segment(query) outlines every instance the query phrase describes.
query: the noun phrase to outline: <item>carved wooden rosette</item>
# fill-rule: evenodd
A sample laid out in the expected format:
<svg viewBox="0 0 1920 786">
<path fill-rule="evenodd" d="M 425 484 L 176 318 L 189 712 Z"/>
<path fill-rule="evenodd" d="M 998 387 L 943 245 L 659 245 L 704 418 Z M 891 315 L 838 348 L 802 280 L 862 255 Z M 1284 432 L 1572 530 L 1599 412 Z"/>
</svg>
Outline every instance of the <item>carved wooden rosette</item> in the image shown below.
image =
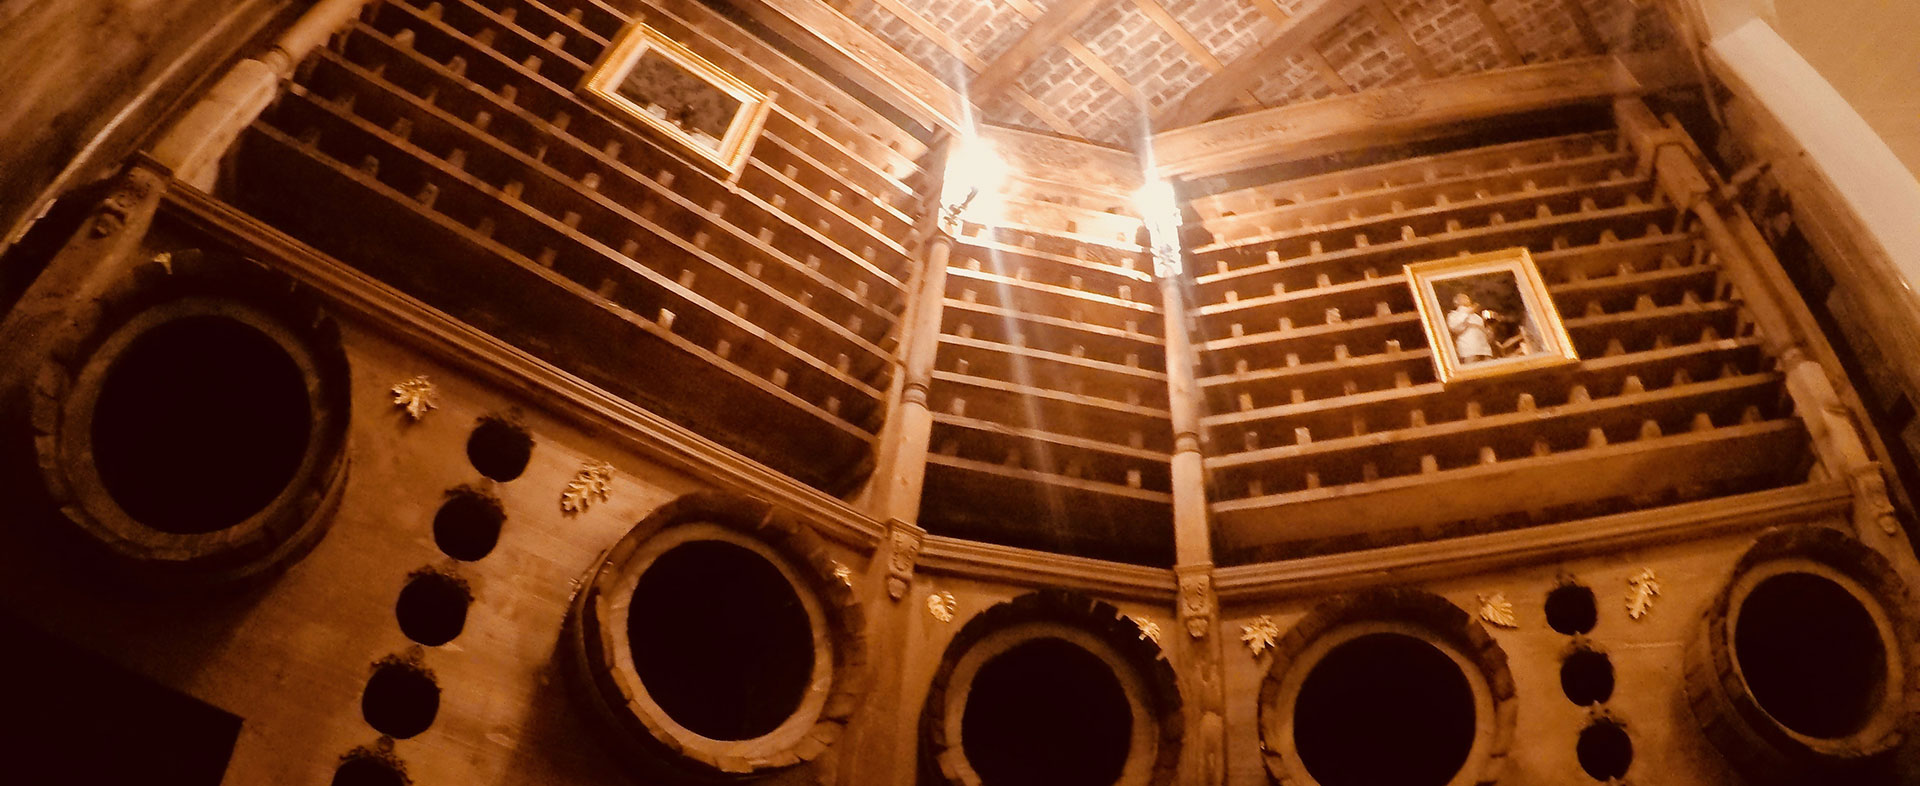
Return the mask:
<svg viewBox="0 0 1920 786">
<path fill-rule="evenodd" d="M 865 614 L 850 585 L 834 573 L 837 564 L 823 540 L 796 517 L 759 500 L 719 493 L 687 494 L 659 508 L 633 527 L 588 574 L 570 612 L 565 642 L 580 704 L 598 723 L 608 746 L 641 774 L 671 781 L 723 781 L 763 775 L 814 760 L 838 740 L 869 687 Z M 770 732 L 745 740 L 714 740 L 687 729 L 652 699 L 634 664 L 630 643 L 628 610 L 640 577 L 663 552 L 687 542 L 717 540 L 747 549 L 774 564 L 799 598 L 813 629 L 815 671 L 792 714 Z"/>
<path fill-rule="evenodd" d="M 1903 743 L 1920 710 L 1920 623 L 1911 611 L 1912 594 L 1885 556 L 1839 530 L 1812 526 L 1778 528 L 1760 537 L 1741 558 L 1703 617 L 1687 647 L 1685 685 L 1690 708 L 1706 735 L 1730 762 L 1756 784 L 1849 782 L 1881 765 Z M 1785 577 L 1831 584 L 1869 620 L 1884 675 L 1862 698 L 1866 700 L 1843 734 L 1806 733 L 1781 720 L 1790 716 L 1757 694 L 1743 665 L 1739 630 L 1745 606 L 1765 582 Z M 1841 641 L 1826 639 L 1821 648 L 1844 646 Z M 1826 696 L 1822 702 L 1847 702 L 1846 697 Z M 1816 677 L 1805 673 L 1793 681 Z"/>
<path fill-rule="evenodd" d="M 960 729 L 974 678 L 989 661 L 1023 644 L 1040 639 L 1059 639 L 1085 650 L 1107 664 L 1135 710 L 1133 739 L 1118 786 L 1172 786 L 1176 781 L 1185 728 L 1181 694 L 1174 671 L 1156 642 L 1142 635 L 1139 626 L 1113 606 L 1068 591 L 1049 589 L 1021 596 L 986 609 L 968 620 L 949 643 L 928 694 L 920 719 L 922 768 L 930 782 L 955 786 L 984 786 L 969 760 Z"/>
<path fill-rule="evenodd" d="M 1477 727 L 1465 763 L 1450 783 L 1489 786 L 1501 780 L 1514 734 L 1518 706 L 1505 652 L 1473 615 L 1443 597 L 1412 588 L 1380 588 L 1342 596 L 1321 604 L 1280 636 L 1274 645 L 1269 666 L 1259 694 L 1259 728 L 1266 767 L 1274 782 L 1286 786 L 1303 786 L 1316 783 L 1299 758 L 1292 726 L 1299 692 L 1308 674 L 1336 647 L 1365 635 L 1388 632 L 1415 638 L 1436 648 L 1459 665 L 1474 698 Z"/>
<path fill-rule="evenodd" d="M 350 413 L 348 366 L 336 324 L 304 290 L 251 262 L 196 248 L 158 253 L 109 279 L 96 280 L 92 298 L 77 298 L 52 333 L 47 352 L 26 395 L 34 453 L 46 497 L 89 547 L 143 579 L 205 583 L 232 581 L 270 573 L 301 557 L 321 538 L 340 499 L 348 469 L 347 424 Z M 260 507 L 230 523 L 193 521 L 162 526 L 131 511 L 102 473 L 94 424 L 102 396 L 118 365 L 149 336 L 185 324 L 215 323 L 265 341 L 263 351 L 281 355 L 300 376 L 306 420 L 298 461 L 281 487 L 245 490 L 266 500 Z M 109 218 L 131 208 L 121 203 L 145 191 L 125 188 L 109 199 L 96 230 L 114 223 Z M 145 440 L 143 450 L 166 451 L 170 446 L 117 430 L 105 438 Z M 259 392 L 238 388 L 221 394 L 240 399 Z"/>
</svg>

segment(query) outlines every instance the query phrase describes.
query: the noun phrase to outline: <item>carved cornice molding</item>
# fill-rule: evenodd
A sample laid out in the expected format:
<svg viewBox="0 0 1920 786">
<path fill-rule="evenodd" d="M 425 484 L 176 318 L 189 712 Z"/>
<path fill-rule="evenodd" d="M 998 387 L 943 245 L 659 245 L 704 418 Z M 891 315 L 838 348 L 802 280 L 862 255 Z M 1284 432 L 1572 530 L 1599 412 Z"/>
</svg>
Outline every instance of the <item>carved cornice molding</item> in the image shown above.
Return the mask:
<svg viewBox="0 0 1920 786">
<path fill-rule="evenodd" d="M 1345 591 L 1358 586 L 1375 584 L 1390 574 L 1395 582 L 1417 582 L 1679 540 L 1706 538 L 1784 523 L 1803 523 L 1822 518 L 1843 526 L 1853 502 L 1847 480 L 1830 480 L 1734 496 L 1549 525 L 1319 557 L 1214 569 L 1214 588 L 1223 603 L 1262 601 L 1276 598 Z"/>
<path fill-rule="evenodd" d="M 1646 91 L 1626 63 L 1609 54 L 1500 70 L 1432 81 L 1409 87 L 1395 87 L 1268 109 L 1163 132 L 1152 137 L 1159 176 L 1215 174 L 1269 162 L 1417 139 L 1465 121 L 1639 94 Z"/>
<path fill-rule="evenodd" d="M 1172 570 L 1051 553 L 934 535 L 924 538 L 918 566 L 921 571 L 1000 581 L 1022 586 L 1066 588 L 1097 594 L 1103 597 L 1123 597 L 1169 604 L 1177 594 Z"/>
</svg>

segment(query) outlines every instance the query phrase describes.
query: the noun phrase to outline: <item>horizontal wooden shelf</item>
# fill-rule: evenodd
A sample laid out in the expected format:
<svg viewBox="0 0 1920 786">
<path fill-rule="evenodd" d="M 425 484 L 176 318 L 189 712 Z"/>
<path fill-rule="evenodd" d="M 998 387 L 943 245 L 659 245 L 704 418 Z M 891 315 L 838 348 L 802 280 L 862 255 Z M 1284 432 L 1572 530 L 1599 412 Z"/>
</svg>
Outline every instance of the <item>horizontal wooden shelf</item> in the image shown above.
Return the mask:
<svg viewBox="0 0 1920 786">
<path fill-rule="evenodd" d="M 1211 505 L 1215 546 L 1230 552 L 1278 544 L 1401 529 L 1413 529 L 1630 494 L 1642 494 L 1745 477 L 1766 476 L 1790 483 L 1805 457 L 1806 433 L 1797 419 L 1789 418 L 1644 439 L 1624 443 L 1375 481 L 1216 502 Z"/>
</svg>

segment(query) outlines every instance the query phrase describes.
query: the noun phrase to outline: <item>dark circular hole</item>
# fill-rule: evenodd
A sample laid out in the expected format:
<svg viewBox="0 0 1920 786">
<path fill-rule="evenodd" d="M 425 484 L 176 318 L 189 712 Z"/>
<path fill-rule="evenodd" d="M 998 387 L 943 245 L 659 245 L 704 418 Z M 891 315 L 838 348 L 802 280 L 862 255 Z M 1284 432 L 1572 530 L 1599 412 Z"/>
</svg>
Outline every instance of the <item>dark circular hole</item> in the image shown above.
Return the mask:
<svg viewBox="0 0 1920 786">
<path fill-rule="evenodd" d="M 797 592 L 774 564 L 746 547 L 722 541 L 698 540 L 677 545 L 660 555 L 639 578 L 629 610 L 629 641 L 637 673 L 651 698 L 672 719 L 690 731 L 715 740 L 749 740 L 772 732 L 795 713 L 813 677 L 815 658 L 812 624 Z"/>
<path fill-rule="evenodd" d="M 107 494 L 130 516 L 148 526 L 174 534 L 203 534 L 231 527 L 265 508 L 285 489 L 298 470 L 308 446 L 311 416 L 306 380 L 298 364 L 280 345 L 252 326 L 224 316 L 200 315 L 167 321 L 137 336 L 107 370 L 91 423 L 92 456 Z"/>
<path fill-rule="evenodd" d="M 385 761 L 368 756 L 358 756 L 346 760 L 337 769 L 331 781 L 331 786 L 407 786 L 409 781 L 395 766 Z"/>
<path fill-rule="evenodd" d="M 411 738 L 426 730 L 432 723 L 437 713 L 439 701 L 439 689 L 430 675 L 420 668 L 404 664 L 390 663 L 378 667 L 364 689 L 362 704 L 363 717 L 377 731 L 397 739 Z"/>
<path fill-rule="evenodd" d="M 1594 779 L 1604 781 L 1624 777 L 1632 761 L 1632 743 L 1625 730 L 1616 723 L 1602 720 L 1583 729 L 1576 744 L 1576 755 L 1582 769 Z"/>
<path fill-rule="evenodd" d="M 986 786 L 1108 786 L 1117 780 L 1129 755 L 1133 715 L 1121 684 L 1106 663 L 1089 651 L 1059 638 L 1040 638 L 1017 645 L 984 664 L 971 682 L 962 718 L 962 747 L 967 760 Z"/>
<path fill-rule="evenodd" d="M 1593 591 L 1585 586 L 1570 584 L 1557 587 L 1548 594 L 1545 604 L 1545 611 L 1548 623 L 1553 630 L 1568 635 L 1583 634 L 1591 631 L 1597 623 L 1597 608 Z"/>
<path fill-rule="evenodd" d="M 496 546 L 505 515 L 498 502 L 480 494 L 466 491 L 455 491 L 434 516 L 433 531 L 436 543 L 447 555 L 463 561 L 474 561 L 486 557 Z"/>
<path fill-rule="evenodd" d="M 532 439 L 526 431 L 505 421 L 494 419 L 483 419 L 471 434 L 467 446 L 468 457 L 473 466 L 485 476 L 496 481 L 509 481 L 521 476 L 528 463 L 532 447 Z"/>
<path fill-rule="evenodd" d="M 402 632 L 412 640 L 430 646 L 436 646 L 450 641 L 459 635 L 463 628 L 471 598 L 469 591 L 456 579 L 435 573 L 422 573 L 413 577 L 402 590 L 396 604 L 396 614 Z"/>
<path fill-rule="evenodd" d="M 1836 738 L 1855 733 L 1869 720 L 1885 689 L 1886 653 L 1872 616 L 1850 592 L 1827 578 L 1806 573 L 1785 573 L 1762 580 L 1744 600 L 1735 623 L 1733 654 L 1758 705 L 1787 728 L 1813 737 Z"/>
<path fill-rule="evenodd" d="M 1463 765 L 1472 747 L 1477 723 L 1475 701 L 1467 677 L 1450 657 L 1428 642 L 1404 634 L 1382 633 L 1361 636 L 1333 648 L 1309 673 L 1298 694 L 1294 719 L 1296 748 L 1308 772 L 1323 786 L 1438 786 L 1451 780 Z"/>
<path fill-rule="evenodd" d="M 1567 697 L 1577 705 L 1585 706 L 1607 701 L 1614 688 L 1614 675 L 1610 660 L 1604 653 L 1588 650 L 1579 650 L 1568 656 L 1563 663 L 1560 674 L 1562 687 Z"/>
</svg>

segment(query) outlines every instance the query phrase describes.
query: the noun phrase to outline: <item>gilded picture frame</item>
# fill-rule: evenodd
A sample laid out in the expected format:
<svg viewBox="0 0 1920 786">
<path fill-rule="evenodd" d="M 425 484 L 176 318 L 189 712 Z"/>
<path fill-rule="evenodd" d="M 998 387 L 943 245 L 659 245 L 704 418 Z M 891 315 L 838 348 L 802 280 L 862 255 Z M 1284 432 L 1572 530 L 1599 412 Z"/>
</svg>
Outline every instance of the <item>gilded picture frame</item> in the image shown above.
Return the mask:
<svg viewBox="0 0 1920 786">
<path fill-rule="evenodd" d="M 1487 377 L 1577 362 L 1577 353 L 1535 263 L 1526 248 L 1511 248 L 1498 251 L 1409 264 L 1404 268 L 1427 335 L 1438 378 L 1442 382 Z"/>
<path fill-rule="evenodd" d="M 658 133 L 732 175 L 741 171 L 771 108 L 772 98 L 644 23 L 634 22 L 620 35 L 580 85 L 583 93 L 608 111 L 624 116 Z"/>
</svg>

